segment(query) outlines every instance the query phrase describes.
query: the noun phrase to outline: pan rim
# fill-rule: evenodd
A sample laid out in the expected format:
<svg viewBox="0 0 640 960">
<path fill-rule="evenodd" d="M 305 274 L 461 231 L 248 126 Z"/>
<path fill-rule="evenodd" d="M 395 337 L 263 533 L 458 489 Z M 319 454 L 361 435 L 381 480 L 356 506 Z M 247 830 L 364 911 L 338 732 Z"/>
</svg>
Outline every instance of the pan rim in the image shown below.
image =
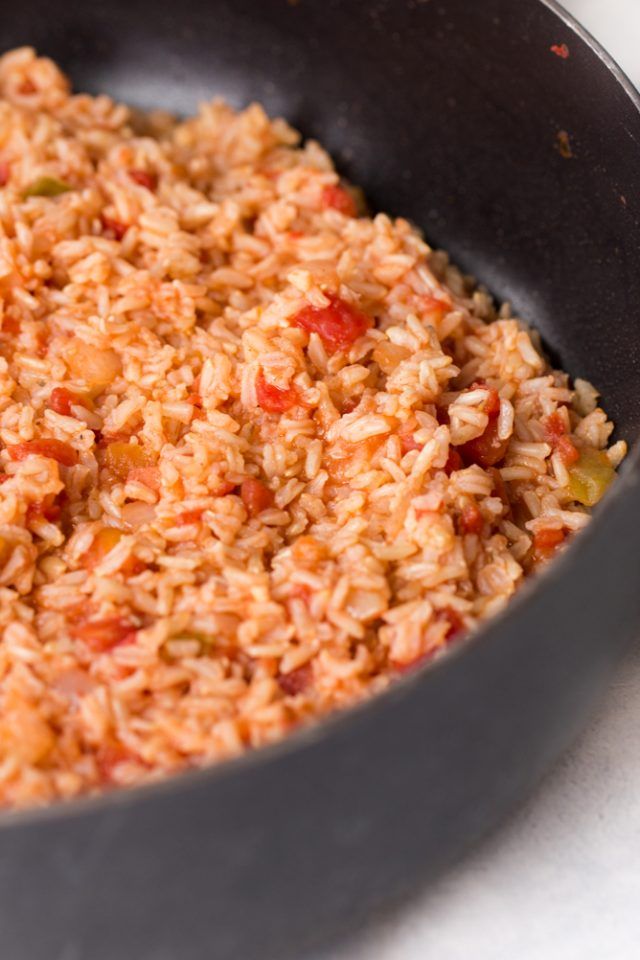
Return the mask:
<svg viewBox="0 0 640 960">
<path fill-rule="evenodd" d="M 527 610 L 540 602 L 551 576 L 557 579 L 567 575 L 578 547 L 601 539 L 606 529 L 608 515 L 614 503 L 640 494 L 640 440 L 636 440 L 624 462 L 617 480 L 601 507 L 596 508 L 592 521 L 560 556 L 533 578 L 526 580 L 503 609 L 462 641 L 447 649 L 441 656 L 412 672 L 393 681 L 386 690 L 322 717 L 316 722 L 293 731 L 278 741 L 209 765 L 165 776 L 160 779 L 129 787 L 120 787 L 99 793 L 82 795 L 66 800 L 58 800 L 41 807 L 0 810 L 0 838 L 12 830 L 71 819 L 125 811 L 160 796 L 178 796 L 194 787 L 208 787 L 213 791 L 217 782 L 243 775 L 246 770 L 272 765 L 275 761 L 308 749 L 331 738 L 345 726 L 375 711 L 381 712 L 404 698 L 407 692 L 419 686 L 425 689 L 448 671 L 455 670 L 457 662 L 472 648 L 487 641 L 488 637 L 503 624 L 527 614 Z M 597 56 L 640 116 L 640 93 L 616 61 L 581 23 L 556 0 L 535 0 L 553 14 Z"/>
</svg>

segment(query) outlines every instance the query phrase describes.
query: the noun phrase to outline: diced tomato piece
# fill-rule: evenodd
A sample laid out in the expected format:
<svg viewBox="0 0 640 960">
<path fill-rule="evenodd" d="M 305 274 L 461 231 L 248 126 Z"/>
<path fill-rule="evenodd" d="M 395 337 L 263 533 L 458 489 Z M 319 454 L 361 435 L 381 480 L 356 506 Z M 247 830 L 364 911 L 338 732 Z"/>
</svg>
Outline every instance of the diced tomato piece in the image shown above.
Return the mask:
<svg viewBox="0 0 640 960">
<path fill-rule="evenodd" d="M 250 517 L 255 517 L 273 505 L 274 499 L 273 493 L 261 480 L 254 478 L 249 478 L 242 482 L 240 489 L 240 495 Z"/>
<path fill-rule="evenodd" d="M 444 405 L 441 399 L 439 404 L 436 400 L 435 411 L 436 419 L 440 425 L 450 425 L 450 416 L 448 406 Z"/>
<path fill-rule="evenodd" d="M 564 541 L 566 537 L 566 532 L 564 529 L 552 528 L 544 528 L 539 530 L 534 534 L 533 541 L 533 555 L 535 560 L 545 560 L 550 558 Z"/>
<path fill-rule="evenodd" d="M 578 461 L 580 454 L 570 438 L 566 436 L 559 437 L 555 445 L 557 451 L 561 459 L 566 466 L 570 466 Z"/>
<path fill-rule="evenodd" d="M 0 161 L 0 187 L 4 186 L 9 182 L 11 172 L 9 163 L 5 161 Z"/>
<path fill-rule="evenodd" d="M 481 532 L 483 525 L 483 518 L 478 506 L 474 502 L 470 501 L 463 506 L 460 518 L 460 528 L 463 533 L 472 533 L 477 534 Z"/>
<path fill-rule="evenodd" d="M 158 183 L 158 177 L 156 173 L 151 172 L 140 169 L 131 169 L 129 173 L 130 178 L 137 184 L 151 191 L 155 191 Z"/>
<path fill-rule="evenodd" d="M 484 469 L 495 465 L 503 459 L 506 453 L 509 441 L 499 439 L 498 434 L 498 422 L 497 417 L 489 420 L 484 433 L 462 445 L 458 449 L 463 461 L 469 465 L 476 464 Z"/>
<path fill-rule="evenodd" d="M 565 533 L 564 529 L 552 528 L 544 528 L 537 531 L 534 535 L 534 546 L 537 548 L 546 548 L 556 546 L 564 541 L 565 537 Z"/>
<path fill-rule="evenodd" d="M 330 208 L 334 209 L 348 217 L 356 217 L 357 213 L 357 207 L 354 199 L 347 189 L 339 185 L 334 184 L 325 186 L 322 192 L 322 204 L 324 208 Z"/>
<path fill-rule="evenodd" d="M 50 502 L 43 502 L 41 508 L 42 514 L 48 522 L 53 522 L 59 519 L 62 511 L 62 507 L 61 504 L 55 502 L 55 498 Z"/>
<path fill-rule="evenodd" d="M 113 234 L 114 238 L 119 241 L 123 238 L 129 228 L 129 225 L 103 215 L 102 215 L 101 220 L 104 230 Z"/>
<path fill-rule="evenodd" d="M 445 300 L 439 297 L 428 295 L 422 301 L 422 313 L 428 318 L 436 322 L 441 321 L 444 316 L 451 311 L 452 305 L 449 300 Z"/>
<path fill-rule="evenodd" d="M 344 415 L 348 414 L 352 412 L 356 409 L 360 402 L 360 397 L 347 397 L 343 402 L 341 406 L 341 414 Z"/>
<path fill-rule="evenodd" d="M 104 652 L 112 649 L 117 646 L 135 641 L 137 631 L 131 622 L 122 617 L 113 617 L 100 620 L 90 621 L 75 625 L 69 629 L 72 637 L 83 642 L 94 652 Z"/>
<path fill-rule="evenodd" d="M 330 302 L 327 307 L 314 307 L 310 305 L 303 308 L 293 318 L 294 325 L 318 334 L 327 348 L 332 352 L 349 347 L 371 327 L 372 323 L 370 318 L 357 308 L 333 294 L 327 294 Z"/>
<path fill-rule="evenodd" d="M 568 46 L 564 43 L 560 44 L 554 44 L 550 46 L 550 51 L 554 53 L 557 56 L 562 59 L 569 59 L 570 53 Z"/>
<path fill-rule="evenodd" d="M 448 623 L 448 629 L 445 635 L 445 639 L 448 644 L 451 641 L 465 630 L 464 622 L 458 611 L 450 607 L 446 607 L 437 611 L 435 615 L 435 619 L 440 622 L 444 621 Z"/>
<path fill-rule="evenodd" d="M 55 439 L 41 439 L 28 441 L 7 447 L 11 460 L 20 461 L 31 455 L 37 455 L 53 459 L 65 466 L 69 467 L 78 463 L 78 452 L 68 443 Z"/>
<path fill-rule="evenodd" d="M 312 670 L 311 665 L 307 663 L 296 669 L 286 674 L 280 674 L 278 677 L 279 686 L 286 695 L 293 696 L 300 694 L 308 687 L 312 679 Z"/>
<path fill-rule="evenodd" d="M 542 423 L 546 439 L 551 443 L 555 445 L 559 438 L 567 433 L 565 423 L 560 411 L 557 410 L 542 420 Z"/>
<path fill-rule="evenodd" d="M 117 766 L 124 762 L 137 759 L 127 747 L 117 741 L 105 745 L 101 746 L 96 758 L 101 783 L 103 786 L 112 782 L 114 773 Z"/>
<path fill-rule="evenodd" d="M 8 475 L 4 473 L 0 473 L 0 484 L 2 484 L 8 480 L 9 479 Z"/>
<path fill-rule="evenodd" d="M 186 401 L 198 409 L 202 408 L 202 397 L 200 391 L 200 375 L 198 375 L 191 386 L 191 390 L 186 398 Z"/>
<path fill-rule="evenodd" d="M 234 491 L 237 485 L 227 480 L 222 480 L 218 482 L 217 486 L 211 486 L 211 494 L 217 497 L 222 497 L 226 496 Z"/>
<path fill-rule="evenodd" d="M 462 469 L 464 466 L 462 459 L 460 455 L 454 447 L 450 447 L 448 457 L 443 470 L 450 476 L 452 472 Z"/>
<path fill-rule="evenodd" d="M 194 524 L 199 522 L 202 516 L 203 508 L 198 508 L 186 511 L 177 514 L 175 518 L 174 523 L 179 526 Z"/>
<path fill-rule="evenodd" d="M 264 411 L 270 413 L 281 413 L 286 411 L 293 407 L 298 401 L 298 393 L 294 386 L 286 389 L 281 389 L 270 383 L 265 379 L 264 375 L 261 370 L 257 375 L 256 388 L 257 402 Z"/>
<path fill-rule="evenodd" d="M 20 333 L 21 323 L 19 318 L 12 314 L 5 314 L 2 320 L 1 332 L 14 337 Z"/>
<path fill-rule="evenodd" d="M 40 357 L 45 357 L 47 353 L 49 340 L 48 334 L 44 326 L 36 333 L 37 351 L 37 355 Z"/>
<path fill-rule="evenodd" d="M 415 450 L 419 450 L 423 449 L 423 444 L 416 441 L 413 434 L 399 434 L 401 445 L 402 454 Z"/>
<path fill-rule="evenodd" d="M 55 522 L 60 518 L 61 512 L 61 505 L 56 502 L 55 495 L 49 495 L 42 500 L 34 502 L 28 505 L 26 517 L 28 521 L 43 519 L 49 522 Z"/>
<path fill-rule="evenodd" d="M 500 411 L 500 397 L 498 392 L 494 387 L 489 387 L 484 380 L 476 380 L 470 386 L 468 390 L 483 389 L 488 391 L 488 396 L 483 405 L 483 410 L 490 419 L 497 417 Z"/>
<path fill-rule="evenodd" d="M 494 388 L 488 387 L 489 395 L 484 405 L 484 411 L 488 416 L 491 419 L 498 417 L 500 410 L 500 399 L 498 391 Z"/>
<path fill-rule="evenodd" d="M 57 387 L 52 390 L 49 399 L 49 408 L 62 415 L 69 416 L 73 416 L 71 409 L 72 405 L 86 405 L 88 399 L 63 387 Z"/>
<path fill-rule="evenodd" d="M 120 569 L 123 575 L 127 577 L 134 577 L 141 573 L 147 569 L 147 565 L 143 560 L 138 557 L 133 555 L 134 556 L 129 556 Z"/>
<path fill-rule="evenodd" d="M 129 473 L 127 477 L 127 482 L 137 482 L 142 484 L 157 493 L 161 487 L 161 478 L 159 469 L 157 467 L 149 466 L 147 467 L 134 467 Z"/>
<path fill-rule="evenodd" d="M 546 439 L 551 443 L 565 465 L 569 466 L 576 462 L 579 458 L 579 452 L 570 438 L 568 437 L 564 419 L 559 411 L 555 411 L 543 420 L 543 423 Z"/>
</svg>

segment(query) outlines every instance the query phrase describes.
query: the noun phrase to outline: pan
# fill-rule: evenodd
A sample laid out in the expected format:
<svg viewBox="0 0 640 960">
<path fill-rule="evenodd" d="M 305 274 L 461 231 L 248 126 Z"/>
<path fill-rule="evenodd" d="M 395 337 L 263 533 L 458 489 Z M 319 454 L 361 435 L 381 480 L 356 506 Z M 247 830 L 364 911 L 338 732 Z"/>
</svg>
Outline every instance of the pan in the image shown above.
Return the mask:
<svg viewBox="0 0 640 960">
<path fill-rule="evenodd" d="M 220 94 L 239 106 L 255 98 L 327 146 L 344 174 L 363 186 L 374 208 L 406 216 L 540 330 L 548 352 L 563 368 L 596 384 L 620 435 L 633 447 L 619 479 L 587 530 L 545 573 L 524 587 L 503 614 L 431 667 L 409 675 L 376 699 L 251 755 L 157 784 L 0 818 L 0 945 L 5 960 L 284 960 L 371 918 L 376 909 L 436 875 L 516 805 L 575 736 L 629 638 L 640 628 L 640 450 L 640 119 L 638 97 L 610 58 L 551 0 L 260 0 L 102 0 L 80 5 L 57 0 L 25 0 L 7 10 L 0 31 L 2 49 L 29 43 L 61 63 L 78 89 L 106 93 L 139 106 L 193 112 L 198 100 Z"/>
</svg>

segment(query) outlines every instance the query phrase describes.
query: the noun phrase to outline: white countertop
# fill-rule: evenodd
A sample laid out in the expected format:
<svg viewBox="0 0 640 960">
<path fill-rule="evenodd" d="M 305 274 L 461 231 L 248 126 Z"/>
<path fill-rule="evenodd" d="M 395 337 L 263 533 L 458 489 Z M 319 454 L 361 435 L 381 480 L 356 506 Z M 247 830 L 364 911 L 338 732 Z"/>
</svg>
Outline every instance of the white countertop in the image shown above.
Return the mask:
<svg viewBox="0 0 640 960">
<path fill-rule="evenodd" d="M 417 894 L 413 901 L 351 942 L 313 960 L 634 960 L 640 956 L 640 647 L 630 654 L 586 733 L 557 769 L 550 774 L 526 807 L 430 889 Z M 565 0 L 565 5 L 594 33 L 640 87 L 640 0 Z"/>
</svg>

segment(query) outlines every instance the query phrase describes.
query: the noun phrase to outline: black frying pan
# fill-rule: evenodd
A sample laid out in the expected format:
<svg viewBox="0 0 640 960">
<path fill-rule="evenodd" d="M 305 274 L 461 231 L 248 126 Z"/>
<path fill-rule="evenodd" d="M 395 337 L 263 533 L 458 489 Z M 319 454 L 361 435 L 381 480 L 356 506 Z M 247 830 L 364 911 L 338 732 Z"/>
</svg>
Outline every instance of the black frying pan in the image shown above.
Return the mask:
<svg viewBox="0 0 640 960">
<path fill-rule="evenodd" d="M 376 906 L 432 875 L 498 820 L 570 741 L 628 637 L 640 627 L 640 452 L 636 444 L 619 481 L 589 529 L 537 582 L 524 588 L 504 615 L 447 657 L 372 702 L 251 756 L 149 787 L 0 819 L 0 954 L 5 960 L 282 960 L 325 936 L 369 917 Z M 325 143 L 349 176 L 364 186 L 375 207 L 407 215 L 540 329 L 552 354 L 565 368 L 598 384 L 621 435 L 634 443 L 640 432 L 640 119 L 637 97 L 609 59 L 548 0 L 216 0 L 137 0 L 73 4 L 65 0 L 25 0 L 5 9 L 0 35 L 3 49 L 30 42 L 60 61 L 80 88 L 106 92 L 140 105 L 192 111 L 198 99 L 220 93 L 239 105 L 255 97 Z M 570 58 L 557 57 L 549 47 L 566 42 Z"/>
</svg>

